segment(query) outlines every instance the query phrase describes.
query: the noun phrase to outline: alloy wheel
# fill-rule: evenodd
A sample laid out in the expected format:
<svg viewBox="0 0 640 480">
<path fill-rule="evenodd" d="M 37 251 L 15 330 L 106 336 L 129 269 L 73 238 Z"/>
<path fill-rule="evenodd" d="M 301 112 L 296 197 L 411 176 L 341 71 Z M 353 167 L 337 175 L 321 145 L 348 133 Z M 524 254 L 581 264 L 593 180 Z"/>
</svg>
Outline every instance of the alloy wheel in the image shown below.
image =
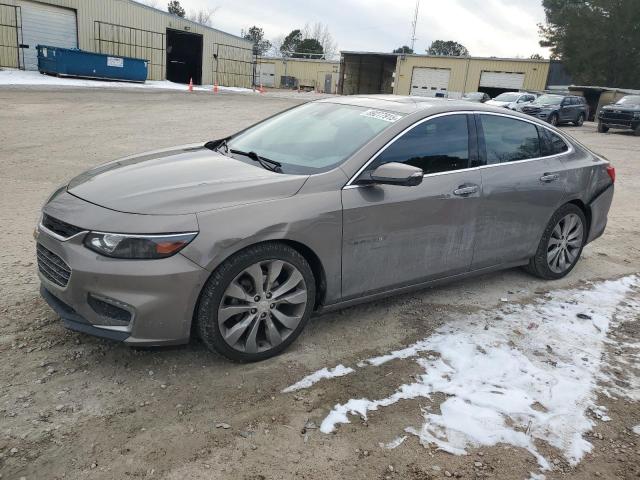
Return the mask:
<svg viewBox="0 0 640 480">
<path fill-rule="evenodd" d="M 288 262 L 274 259 L 256 263 L 246 268 L 231 281 L 224 292 L 218 310 L 218 322 L 223 339 L 233 349 L 246 353 L 257 353 L 271 350 L 283 342 L 298 326 L 302 320 L 308 300 L 307 288 L 302 273 Z"/>
<path fill-rule="evenodd" d="M 579 216 L 574 213 L 570 213 L 559 220 L 553 230 L 548 243 L 547 252 L 547 262 L 550 269 L 556 273 L 563 273 L 575 263 L 583 245 L 583 241 L 584 231 L 582 221 Z"/>
</svg>

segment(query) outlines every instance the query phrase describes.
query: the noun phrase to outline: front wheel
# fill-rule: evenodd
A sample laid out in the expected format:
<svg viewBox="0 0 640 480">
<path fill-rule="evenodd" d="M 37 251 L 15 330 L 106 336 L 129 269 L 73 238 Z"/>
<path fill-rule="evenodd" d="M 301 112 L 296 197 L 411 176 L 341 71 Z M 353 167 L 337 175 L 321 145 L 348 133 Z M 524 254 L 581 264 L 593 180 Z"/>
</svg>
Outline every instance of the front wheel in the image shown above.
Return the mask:
<svg viewBox="0 0 640 480">
<path fill-rule="evenodd" d="M 549 118 L 549 123 L 554 126 L 558 126 L 559 122 L 559 118 L 558 115 L 554 113 Z"/>
<path fill-rule="evenodd" d="M 526 268 L 531 273 L 543 279 L 558 279 L 567 275 L 574 268 L 580 257 L 585 242 L 587 227 L 585 215 L 581 209 L 573 204 L 566 204 L 555 212 L 548 224 L 539 243 L 538 249 Z"/>
<path fill-rule="evenodd" d="M 267 359 L 285 350 L 301 333 L 313 310 L 315 298 L 315 281 L 313 273 L 306 259 L 294 249 L 282 243 L 270 242 L 250 247 L 229 258 L 214 272 L 203 289 L 197 312 L 197 326 L 201 338 L 207 347 L 234 361 L 251 362 Z"/>
<path fill-rule="evenodd" d="M 598 131 L 600 133 L 605 133 L 609 131 L 609 127 L 608 127 L 600 121 L 599 120 L 597 132 Z"/>
<path fill-rule="evenodd" d="M 579 127 L 583 125 L 585 118 L 584 114 L 580 113 L 575 123 L 575 125 Z"/>
</svg>

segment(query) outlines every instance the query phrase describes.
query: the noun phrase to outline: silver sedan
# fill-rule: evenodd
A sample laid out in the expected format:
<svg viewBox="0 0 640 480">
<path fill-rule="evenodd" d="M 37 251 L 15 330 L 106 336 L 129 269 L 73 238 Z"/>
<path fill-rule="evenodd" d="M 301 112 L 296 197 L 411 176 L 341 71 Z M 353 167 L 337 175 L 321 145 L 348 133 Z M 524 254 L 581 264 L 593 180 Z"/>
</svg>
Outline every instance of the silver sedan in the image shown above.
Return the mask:
<svg viewBox="0 0 640 480">
<path fill-rule="evenodd" d="M 69 328 L 135 345 L 185 344 L 194 332 L 210 348 L 235 361 L 258 361 L 280 353 L 297 338 L 313 312 L 339 308 L 393 294 L 500 269 L 523 266 L 533 274 L 546 279 L 562 278 L 574 268 L 584 246 L 604 233 L 616 173 L 611 164 L 550 125 L 518 113 L 470 102 L 395 96 L 354 96 L 320 100 L 288 110 L 227 138 L 123 158 L 83 173 L 55 192 L 46 203 L 36 232 L 38 264 L 42 295 Z"/>
</svg>

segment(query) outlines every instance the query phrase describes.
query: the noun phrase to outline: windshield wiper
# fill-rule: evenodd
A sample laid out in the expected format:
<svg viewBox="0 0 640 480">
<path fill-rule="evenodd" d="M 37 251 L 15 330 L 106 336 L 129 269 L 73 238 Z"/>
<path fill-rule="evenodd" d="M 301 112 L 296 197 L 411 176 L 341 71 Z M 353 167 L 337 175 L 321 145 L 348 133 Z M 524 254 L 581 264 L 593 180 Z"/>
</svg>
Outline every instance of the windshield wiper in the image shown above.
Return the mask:
<svg viewBox="0 0 640 480">
<path fill-rule="evenodd" d="M 278 162 L 259 155 L 255 151 L 245 152 L 240 150 L 232 149 L 229 150 L 225 139 L 224 144 L 227 148 L 227 152 L 234 154 L 242 155 L 254 161 L 259 163 L 262 167 L 268 170 L 278 173 L 282 173 L 282 164 Z"/>
</svg>

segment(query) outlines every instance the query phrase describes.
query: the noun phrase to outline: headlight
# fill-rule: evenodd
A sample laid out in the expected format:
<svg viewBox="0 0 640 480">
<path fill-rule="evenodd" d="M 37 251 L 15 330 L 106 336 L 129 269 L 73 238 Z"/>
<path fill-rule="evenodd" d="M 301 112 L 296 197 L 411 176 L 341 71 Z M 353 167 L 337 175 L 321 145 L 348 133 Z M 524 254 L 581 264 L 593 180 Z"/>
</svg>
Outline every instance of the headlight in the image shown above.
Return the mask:
<svg viewBox="0 0 640 480">
<path fill-rule="evenodd" d="M 636 119 L 640 119 L 640 112 L 634 112 L 633 116 L 635 120 Z"/>
<path fill-rule="evenodd" d="M 178 252 L 191 242 L 198 232 L 152 235 L 142 235 L 89 232 L 83 241 L 86 247 L 102 255 L 115 258 L 130 259 L 158 259 L 170 257 Z"/>
</svg>

